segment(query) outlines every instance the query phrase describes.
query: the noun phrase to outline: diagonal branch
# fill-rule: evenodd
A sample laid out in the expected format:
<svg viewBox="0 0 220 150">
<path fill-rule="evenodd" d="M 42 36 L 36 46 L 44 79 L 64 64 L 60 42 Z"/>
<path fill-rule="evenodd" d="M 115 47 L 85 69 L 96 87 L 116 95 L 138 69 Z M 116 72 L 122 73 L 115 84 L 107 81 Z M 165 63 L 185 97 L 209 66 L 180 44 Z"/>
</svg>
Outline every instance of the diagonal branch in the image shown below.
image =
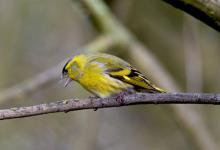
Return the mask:
<svg viewBox="0 0 220 150">
<path fill-rule="evenodd" d="M 220 31 L 220 1 L 216 0 L 162 0 L 170 4 L 175 7 L 184 11 L 198 19 L 205 23 L 211 27 L 218 31 Z"/>
<path fill-rule="evenodd" d="M 123 101 L 124 102 L 120 103 L 116 100 L 116 97 L 112 97 L 103 99 L 99 98 L 90 98 L 82 100 L 77 99 L 73 99 L 63 100 L 46 104 L 41 104 L 32 106 L 15 108 L 8 109 L 4 109 L 0 110 L 0 120 L 27 117 L 46 114 L 50 113 L 63 112 L 75 111 L 85 109 L 94 109 L 94 110 L 102 108 L 112 107 L 116 107 L 132 105 L 149 104 L 209 104 L 220 105 L 220 94 L 211 94 L 189 93 L 167 93 L 159 94 L 139 93 L 135 93 L 137 94 L 127 95 L 123 97 Z"/>
</svg>

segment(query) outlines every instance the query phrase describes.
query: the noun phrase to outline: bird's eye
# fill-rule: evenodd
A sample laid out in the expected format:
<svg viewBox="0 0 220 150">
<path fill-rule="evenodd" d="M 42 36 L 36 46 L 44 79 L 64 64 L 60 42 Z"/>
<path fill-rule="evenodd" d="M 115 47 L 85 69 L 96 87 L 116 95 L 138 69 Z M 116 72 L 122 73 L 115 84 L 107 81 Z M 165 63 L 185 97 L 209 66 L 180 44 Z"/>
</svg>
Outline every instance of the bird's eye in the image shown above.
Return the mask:
<svg viewBox="0 0 220 150">
<path fill-rule="evenodd" d="M 62 71 L 62 75 L 67 75 L 68 71 L 69 70 L 65 69 L 65 66 Z"/>
<path fill-rule="evenodd" d="M 62 76 L 64 77 L 68 74 L 68 70 L 66 68 L 67 64 L 72 60 L 70 59 L 69 59 L 64 66 L 62 70 Z"/>
<path fill-rule="evenodd" d="M 64 66 L 62 70 L 62 77 L 63 77 L 67 76 L 68 72 L 68 69 L 67 71 L 66 66 Z"/>
<path fill-rule="evenodd" d="M 62 70 L 61 79 L 67 78 L 68 74 L 68 70 L 66 68 L 65 70 L 65 66 Z"/>
</svg>

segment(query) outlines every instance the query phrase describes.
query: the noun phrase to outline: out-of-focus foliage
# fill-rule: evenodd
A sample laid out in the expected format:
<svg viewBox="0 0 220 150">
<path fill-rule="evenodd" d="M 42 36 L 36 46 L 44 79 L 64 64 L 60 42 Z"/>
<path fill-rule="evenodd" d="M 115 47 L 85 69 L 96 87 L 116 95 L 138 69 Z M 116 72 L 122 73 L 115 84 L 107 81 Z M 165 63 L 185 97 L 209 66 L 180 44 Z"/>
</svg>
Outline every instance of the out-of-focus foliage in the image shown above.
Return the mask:
<svg viewBox="0 0 220 150">
<path fill-rule="evenodd" d="M 23 150 L 36 149 L 61 150 L 73 149 L 88 150 L 107 149 L 105 150 L 118 149 L 122 150 L 145 149 L 162 149 L 166 150 L 185 149 L 195 149 L 190 139 L 179 127 L 177 123 L 173 118 L 170 111 L 164 106 L 152 106 L 140 106 L 121 108 L 116 108 L 94 111 L 90 110 L 86 111 L 79 111 L 66 114 L 54 114 L 15 120 L 1 121 L 0 126 L 0 143 L 1 149 L 8 150 L 12 149 Z M 89 18 L 83 15 L 77 6 L 72 4 L 71 0 L 46 0 L 42 1 L 38 0 L 0 0 L 0 89 L 5 89 L 57 64 L 64 59 L 72 55 L 75 49 L 80 47 L 95 38 L 97 34 L 91 25 Z M 110 6 L 116 15 L 136 36 L 141 41 L 148 46 L 182 87 L 186 88 L 186 76 L 185 65 L 190 65 L 185 60 L 183 32 L 183 28 L 185 20 L 185 14 L 173 8 L 164 2 L 151 0 L 122 0 L 110 2 Z M 196 20 L 197 32 L 196 40 L 201 51 L 203 86 L 202 85 L 203 92 L 216 92 L 220 91 L 220 68 L 219 33 Z M 88 96 L 87 92 L 77 84 L 72 84 L 67 88 L 63 88 L 63 85 L 58 82 L 50 86 L 42 88 L 25 99 L 16 99 L 9 103 L 1 104 L 0 108 L 20 106 L 35 104 L 73 97 L 79 98 Z M 212 106 L 204 106 L 201 110 L 214 137 L 218 140 L 220 133 L 219 109 Z"/>
</svg>

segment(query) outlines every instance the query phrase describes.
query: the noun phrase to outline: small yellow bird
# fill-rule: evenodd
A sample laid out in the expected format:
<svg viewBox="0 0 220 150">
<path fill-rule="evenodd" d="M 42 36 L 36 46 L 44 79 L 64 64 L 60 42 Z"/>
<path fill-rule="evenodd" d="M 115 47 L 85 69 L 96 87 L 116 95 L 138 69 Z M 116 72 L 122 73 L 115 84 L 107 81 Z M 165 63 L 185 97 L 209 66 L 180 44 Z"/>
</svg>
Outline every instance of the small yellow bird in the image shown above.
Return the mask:
<svg viewBox="0 0 220 150">
<path fill-rule="evenodd" d="M 73 80 L 78 82 L 85 88 L 90 92 L 99 97 L 104 98 L 112 96 L 120 93 L 127 90 L 132 89 L 136 91 L 139 91 L 151 93 L 161 93 L 165 92 L 165 91 L 157 87 L 148 80 L 143 74 L 138 71 L 125 61 L 115 56 L 109 54 L 101 53 L 96 53 L 94 54 L 83 54 L 77 55 L 67 61 L 67 62 L 63 68 L 62 73 L 62 77 L 67 79 L 65 86 L 66 86 Z"/>
</svg>

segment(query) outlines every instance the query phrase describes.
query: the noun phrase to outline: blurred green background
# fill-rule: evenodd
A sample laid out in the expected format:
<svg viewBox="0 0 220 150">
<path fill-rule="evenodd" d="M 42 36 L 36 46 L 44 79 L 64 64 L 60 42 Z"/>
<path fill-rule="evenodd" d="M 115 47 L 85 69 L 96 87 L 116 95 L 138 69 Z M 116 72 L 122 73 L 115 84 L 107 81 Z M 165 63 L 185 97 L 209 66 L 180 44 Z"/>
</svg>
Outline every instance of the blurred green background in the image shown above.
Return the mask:
<svg viewBox="0 0 220 150">
<path fill-rule="evenodd" d="M 67 150 L 71 149 L 82 150 L 132 150 L 136 149 L 141 150 L 152 149 L 175 150 L 196 149 L 191 140 L 181 129 L 180 126 L 174 118 L 170 109 L 166 106 L 146 105 L 148 106 L 137 106 L 118 108 L 112 108 L 95 111 L 91 110 L 87 110 L 72 112 L 66 114 L 62 113 L 52 114 L 20 119 L 8 120 L 0 122 L 0 148 L 3 150 L 37 150 L 41 149 L 54 150 Z M 95 39 L 99 33 L 93 27 L 89 18 L 83 14 L 78 5 L 69 0 L 0 0 L 0 90 L 6 89 L 31 77 L 57 64 L 66 58 L 71 56 L 75 50 Z M 137 39 L 150 48 L 153 54 L 158 58 L 184 91 L 193 92 L 211 92 L 216 93 L 220 91 L 220 68 L 219 33 L 209 27 L 180 11 L 161 1 L 149 0 L 121 0 L 119 1 L 107 1 L 109 6 L 113 12 L 130 31 L 135 34 Z M 58 81 L 42 88 L 32 93 L 27 97 L 13 100 L 8 102 L 1 103 L 0 108 L 4 108 L 24 106 L 54 101 L 72 97 L 81 98 L 86 97 L 90 94 L 76 83 L 72 83 L 68 88 L 63 88 L 63 84 Z M 198 110 L 200 111 L 211 134 L 216 141 L 220 144 L 220 119 L 219 121 L 220 110 L 215 106 L 198 106 Z"/>
</svg>

